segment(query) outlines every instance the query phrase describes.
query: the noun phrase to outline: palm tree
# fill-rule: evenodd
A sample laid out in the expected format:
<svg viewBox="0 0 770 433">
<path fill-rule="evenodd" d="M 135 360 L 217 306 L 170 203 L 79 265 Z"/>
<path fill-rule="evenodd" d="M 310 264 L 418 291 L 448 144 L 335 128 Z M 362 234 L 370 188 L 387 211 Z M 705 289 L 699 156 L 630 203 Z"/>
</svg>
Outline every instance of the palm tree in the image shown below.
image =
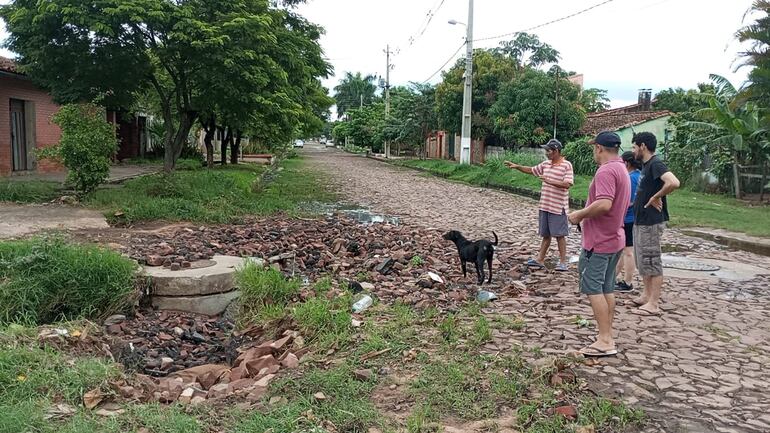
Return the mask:
<svg viewBox="0 0 770 433">
<path fill-rule="evenodd" d="M 344 77 L 334 89 L 335 93 L 334 98 L 336 102 L 337 112 L 338 118 L 342 117 L 347 110 L 358 107 L 371 104 L 374 98 L 377 87 L 375 86 L 376 77 L 372 75 L 363 76 L 359 71 L 355 74 L 346 72 Z"/>
<path fill-rule="evenodd" d="M 740 91 L 724 77 L 713 74 L 710 77 L 715 86 L 714 94 L 708 95 L 708 107 L 700 110 L 696 114 L 704 121 L 691 121 L 688 125 L 704 130 L 710 135 L 710 141 L 717 146 L 730 149 L 733 160 L 733 175 L 735 194 L 736 198 L 741 198 L 739 167 L 742 155 L 747 154 L 752 158 L 761 157 L 762 151 L 767 148 L 766 134 L 768 130 L 762 126 L 763 112 L 754 102 L 742 100 Z"/>
</svg>

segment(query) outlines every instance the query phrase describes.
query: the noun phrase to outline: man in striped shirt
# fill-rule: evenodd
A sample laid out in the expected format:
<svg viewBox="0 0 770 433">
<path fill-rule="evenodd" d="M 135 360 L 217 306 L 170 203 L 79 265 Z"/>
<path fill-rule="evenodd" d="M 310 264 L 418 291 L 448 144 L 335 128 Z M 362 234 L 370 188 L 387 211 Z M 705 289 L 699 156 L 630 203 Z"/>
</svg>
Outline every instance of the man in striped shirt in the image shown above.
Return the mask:
<svg viewBox="0 0 770 433">
<path fill-rule="evenodd" d="M 538 259 L 529 259 L 527 266 L 543 269 L 546 255 L 550 246 L 552 237 L 556 237 L 560 260 L 555 269 L 557 271 L 568 271 L 566 252 L 566 237 L 569 232 L 569 225 L 567 217 L 567 212 L 569 208 L 569 189 L 574 183 L 573 166 L 561 155 L 562 145 L 557 139 L 551 139 L 546 145 L 542 146 L 546 152 L 547 160 L 533 167 L 527 167 L 505 160 L 506 167 L 539 177 L 543 181 L 539 206 L 539 234 L 542 238 Z"/>
</svg>

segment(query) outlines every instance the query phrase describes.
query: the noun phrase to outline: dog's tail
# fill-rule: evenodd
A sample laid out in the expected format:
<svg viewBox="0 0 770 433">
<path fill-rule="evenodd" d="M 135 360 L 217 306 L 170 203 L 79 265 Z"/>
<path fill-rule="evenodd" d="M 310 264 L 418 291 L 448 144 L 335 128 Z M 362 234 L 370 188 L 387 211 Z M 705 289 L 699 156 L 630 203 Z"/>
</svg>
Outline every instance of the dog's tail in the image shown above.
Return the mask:
<svg viewBox="0 0 770 433">
<path fill-rule="evenodd" d="M 495 240 L 496 241 L 492 244 L 496 246 L 498 245 L 498 238 L 495 232 L 493 230 L 492 234 L 493 233 Z"/>
</svg>

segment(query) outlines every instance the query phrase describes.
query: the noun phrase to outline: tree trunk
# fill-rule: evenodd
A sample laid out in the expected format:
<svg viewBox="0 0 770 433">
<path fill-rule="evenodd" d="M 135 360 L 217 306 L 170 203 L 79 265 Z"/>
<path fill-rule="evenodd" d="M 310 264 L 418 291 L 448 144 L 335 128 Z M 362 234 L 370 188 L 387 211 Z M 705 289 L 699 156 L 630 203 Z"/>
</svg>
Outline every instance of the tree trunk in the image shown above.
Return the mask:
<svg viewBox="0 0 770 433">
<path fill-rule="evenodd" d="M 227 149 L 229 140 L 229 136 L 231 132 L 230 128 L 226 127 L 221 129 L 222 133 L 222 140 L 220 144 L 221 157 L 221 161 L 220 161 L 223 166 L 227 164 Z"/>
<path fill-rule="evenodd" d="M 762 168 L 762 176 L 760 188 L 760 204 L 764 203 L 764 197 L 765 187 L 767 183 L 768 166 L 767 163 L 763 163 Z"/>
<path fill-rule="evenodd" d="M 173 144 L 174 142 L 174 123 L 173 116 L 171 111 L 170 104 L 165 103 L 161 103 L 162 107 L 162 116 L 164 120 L 164 172 L 169 173 L 173 170 L 175 165 Z"/>
<path fill-rule="evenodd" d="M 238 159 L 239 153 L 242 137 L 242 131 L 235 131 L 235 140 L 233 141 L 231 140 L 231 164 L 238 164 Z"/>
<path fill-rule="evenodd" d="M 212 115 L 210 119 L 207 122 L 203 123 L 204 127 L 205 134 L 204 138 L 204 142 L 206 149 L 206 160 L 208 168 L 212 168 L 214 164 L 214 158 L 213 139 L 215 135 L 216 131 L 216 118 Z"/>
<path fill-rule="evenodd" d="M 740 185 L 739 167 L 738 160 L 738 154 L 734 150 L 733 155 L 734 160 L 733 163 L 733 172 L 734 182 L 735 196 L 738 200 L 742 197 Z"/>
<path fill-rule="evenodd" d="M 180 122 L 179 127 L 174 138 L 173 147 L 171 154 L 171 161 L 169 161 L 169 150 L 167 147 L 164 164 L 164 169 L 170 163 L 170 169 L 165 170 L 169 172 L 173 170 L 176 162 L 180 156 L 184 146 L 188 138 L 190 130 L 194 124 L 198 113 L 187 111 L 180 114 Z"/>
</svg>

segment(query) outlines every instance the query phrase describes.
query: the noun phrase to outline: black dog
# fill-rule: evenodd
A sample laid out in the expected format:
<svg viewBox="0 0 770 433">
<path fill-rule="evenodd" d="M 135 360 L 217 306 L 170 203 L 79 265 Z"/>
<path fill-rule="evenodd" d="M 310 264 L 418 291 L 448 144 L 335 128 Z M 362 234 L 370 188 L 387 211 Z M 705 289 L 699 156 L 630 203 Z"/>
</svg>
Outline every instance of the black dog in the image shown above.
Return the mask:
<svg viewBox="0 0 770 433">
<path fill-rule="evenodd" d="M 487 282 L 491 284 L 492 276 L 492 265 L 494 250 L 494 246 L 498 244 L 498 236 L 493 232 L 495 239 L 494 243 L 487 240 L 469 241 L 458 231 L 453 230 L 443 235 L 444 239 L 454 242 L 457 247 L 462 266 L 463 276 L 467 277 L 466 266 L 466 262 L 474 262 L 478 278 L 478 284 L 483 284 L 484 280 L 484 261 L 487 261 L 489 269 L 489 278 Z"/>
</svg>

